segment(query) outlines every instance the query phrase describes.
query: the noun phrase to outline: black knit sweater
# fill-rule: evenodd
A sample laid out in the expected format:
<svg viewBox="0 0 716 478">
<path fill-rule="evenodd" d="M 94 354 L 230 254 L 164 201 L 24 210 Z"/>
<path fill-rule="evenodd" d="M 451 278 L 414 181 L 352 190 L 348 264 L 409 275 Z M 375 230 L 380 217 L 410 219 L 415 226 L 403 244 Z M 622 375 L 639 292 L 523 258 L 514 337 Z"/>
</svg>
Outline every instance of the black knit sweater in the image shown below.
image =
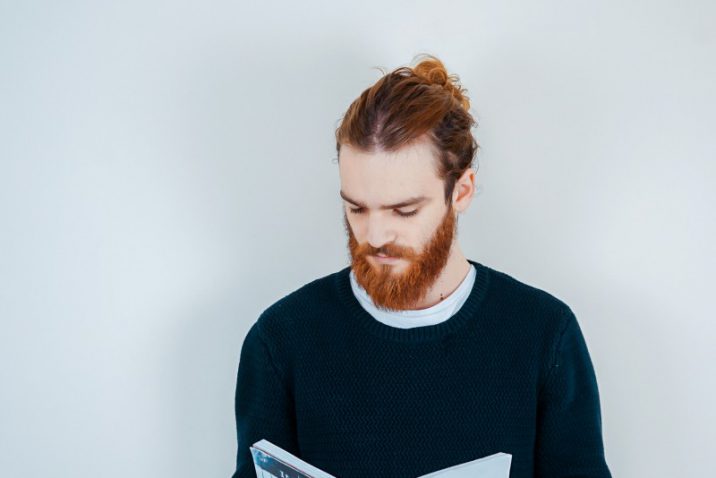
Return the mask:
<svg viewBox="0 0 716 478">
<path fill-rule="evenodd" d="M 392 327 L 378 321 L 363 309 L 351 290 L 348 267 L 306 284 L 269 306 L 247 332 L 241 351 L 235 399 L 238 444 L 237 465 L 233 478 L 256 477 L 249 446 L 264 438 L 338 478 L 415 477 L 498 452 L 512 454 L 511 478 L 610 477 L 603 448 L 599 395 L 595 373 L 582 332 L 571 308 L 553 295 L 470 259 L 478 273 L 468 299 L 454 315 L 439 324 L 405 329 Z"/>
</svg>

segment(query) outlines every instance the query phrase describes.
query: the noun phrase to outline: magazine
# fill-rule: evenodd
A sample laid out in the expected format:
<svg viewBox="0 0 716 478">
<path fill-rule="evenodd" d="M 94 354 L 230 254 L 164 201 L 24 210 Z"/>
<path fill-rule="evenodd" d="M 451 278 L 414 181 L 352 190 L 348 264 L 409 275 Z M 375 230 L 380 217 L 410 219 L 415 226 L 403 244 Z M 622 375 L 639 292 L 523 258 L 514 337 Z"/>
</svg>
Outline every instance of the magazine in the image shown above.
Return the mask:
<svg viewBox="0 0 716 478">
<path fill-rule="evenodd" d="M 302 460 L 294 455 L 266 440 L 262 439 L 250 447 L 256 471 L 257 478 L 337 478 Z M 500 452 L 495 454 L 446 468 L 415 478 L 509 478 L 512 455 Z"/>
</svg>

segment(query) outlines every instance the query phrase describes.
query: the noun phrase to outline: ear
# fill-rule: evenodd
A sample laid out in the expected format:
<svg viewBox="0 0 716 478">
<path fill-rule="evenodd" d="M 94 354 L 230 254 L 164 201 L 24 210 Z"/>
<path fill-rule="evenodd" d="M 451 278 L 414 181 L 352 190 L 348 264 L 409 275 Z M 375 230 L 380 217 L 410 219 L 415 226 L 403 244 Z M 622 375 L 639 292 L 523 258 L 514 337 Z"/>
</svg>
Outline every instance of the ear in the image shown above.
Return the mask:
<svg viewBox="0 0 716 478">
<path fill-rule="evenodd" d="M 454 209 L 459 213 L 464 212 L 470 204 L 475 192 L 475 172 L 472 168 L 468 168 L 455 183 L 452 199 Z"/>
</svg>

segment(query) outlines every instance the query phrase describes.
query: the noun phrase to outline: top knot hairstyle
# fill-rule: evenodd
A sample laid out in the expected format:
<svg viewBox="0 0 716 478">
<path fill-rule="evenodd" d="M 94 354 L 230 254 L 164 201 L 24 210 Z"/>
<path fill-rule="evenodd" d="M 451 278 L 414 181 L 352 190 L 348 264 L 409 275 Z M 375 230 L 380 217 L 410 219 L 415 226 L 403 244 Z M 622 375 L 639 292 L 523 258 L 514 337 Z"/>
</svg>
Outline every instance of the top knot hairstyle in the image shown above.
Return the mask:
<svg viewBox="0 0 716 478">
<path fill-rule="evenodd" d="M 436 174 L 444 183 L 445 203 L 449 204 L 456 181 L 471 166 L 479 147 L 470 130 L 477 123 L 469 112 L 470 104 L 466 89 L 462 88 L 457 75 L 449 75 L 443 63 L 434 56 L 425 54 L 420 62 L 413 67 L 400 67 L 384 75 L 372 86 L 366 89 L 349 107 L 336 131 L 336 147 L 339 159 L 341 145 L 347 144 L 365 152 L 384 151 L 393 152 L 426 134 L 436 157 Z"/>
</svg>

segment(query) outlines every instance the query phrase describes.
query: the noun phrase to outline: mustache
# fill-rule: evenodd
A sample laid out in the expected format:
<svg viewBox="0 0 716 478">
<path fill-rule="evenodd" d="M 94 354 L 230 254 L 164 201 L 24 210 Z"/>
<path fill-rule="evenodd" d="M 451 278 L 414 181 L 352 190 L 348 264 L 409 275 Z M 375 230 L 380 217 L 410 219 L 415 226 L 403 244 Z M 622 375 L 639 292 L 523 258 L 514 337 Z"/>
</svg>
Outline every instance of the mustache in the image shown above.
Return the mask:
<svg viewBox="0 0 716 478">
<path fill-rule="evenodd" d="M 380 254 L 392 257 L 401 258 L 411 258 L 415 256 L 414 252 L 408 248 L 404 248 L 399 246 L 389 244 L 376 248 L 368 244 L 363 244 L 358 247 L 357 251 L 359 255 L 363 256 Z"/>
</svg>

